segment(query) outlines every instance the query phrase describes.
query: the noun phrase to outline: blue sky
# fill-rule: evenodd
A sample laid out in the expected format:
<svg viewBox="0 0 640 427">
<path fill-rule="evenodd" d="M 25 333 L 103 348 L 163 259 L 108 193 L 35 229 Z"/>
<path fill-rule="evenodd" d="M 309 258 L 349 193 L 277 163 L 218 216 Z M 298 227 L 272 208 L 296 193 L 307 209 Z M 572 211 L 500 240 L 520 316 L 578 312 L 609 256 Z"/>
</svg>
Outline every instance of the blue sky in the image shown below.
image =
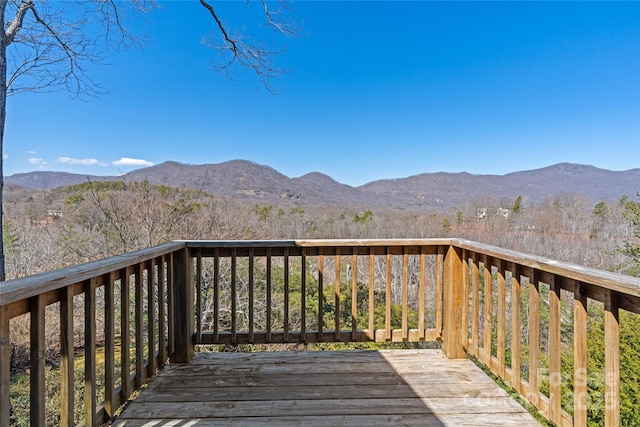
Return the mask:
<svg viewBox="0 0 640 427">
<path fill-rule="evenodd" d="M 293 178 L 316 170 L 351 185 L 436 171 L 500 174 L 543 167 L 562 162 L 588 164 L 611 170 L 640 168 L 640 2 L 535 2 L 331 1 L 295 1 L 290 16 L 301 22 L 305 37 L 274 40 L 288 49 L 276 61 L 290 71 L 274 83 L 281 90 L 276 96 L 261 88 L 253 74 L 238 72 L 232 80 L 210 70 L 215 54 L 201 44 L 201 38 L 214 30 L 212 19 L 197 1 L 158 1 L 159 8 L 133 26 L 147 35 L 146 47 L 123 51 L 109 56 L 110 65 L 92 67 L 89 74 L 110 93 L 97 99 L 73 100 L 65 92 L 17 95 L 9 99 L 4 151 L 4 175 L 35 170 L 52 170 L 97 175 L 114 175 L 169 160 L 193 164 L 216 163 L 241 158 L 270 166 Z M 257 2 L 212 2 L 227 25 L 252 33 L 261 16 Z"/>
</svg>

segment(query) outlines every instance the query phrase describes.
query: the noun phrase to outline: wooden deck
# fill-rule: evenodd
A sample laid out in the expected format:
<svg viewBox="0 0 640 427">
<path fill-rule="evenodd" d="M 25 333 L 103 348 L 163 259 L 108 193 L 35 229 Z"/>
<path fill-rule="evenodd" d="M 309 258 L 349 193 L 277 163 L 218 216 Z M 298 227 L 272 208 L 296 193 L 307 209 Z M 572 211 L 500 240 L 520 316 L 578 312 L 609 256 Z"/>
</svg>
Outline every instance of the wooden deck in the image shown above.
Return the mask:
<svg viewBox="0 0 640 427">
<path fill-rule="evenodd" d="M 448 360 L 440 350 L 386 350 L 380 351 L 241 353 L 197 353 L 191 363 L 168 365 L 150 382 L 112 424 L 119 427 L 171 425 L 176 426 L 234 425 L 251 426 L 396 426 L 400 425 L 469 426 L 540 426 L 530 414 L 469 360 Z"/>
</svg>

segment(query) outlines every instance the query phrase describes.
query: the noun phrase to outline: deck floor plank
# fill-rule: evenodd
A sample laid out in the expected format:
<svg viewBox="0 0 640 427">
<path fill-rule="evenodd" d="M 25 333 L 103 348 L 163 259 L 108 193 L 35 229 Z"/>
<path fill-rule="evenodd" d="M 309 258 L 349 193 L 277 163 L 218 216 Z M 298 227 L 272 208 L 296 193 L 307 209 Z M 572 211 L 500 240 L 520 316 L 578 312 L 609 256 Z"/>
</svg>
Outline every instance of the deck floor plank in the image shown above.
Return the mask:
<svg viewBox="0 0 640 427">
<path fill-rule="evenodd" d="M 117 427 L 156 426 L 202 426 L 215 425 L 254 426 L 326 426 L 357 425 L 378 426 L 417 425 L 460 426 L 539 426 L 532 416 L 469 360 L 449 360 L 438 350 L 393 350 L 391 351 L 235 353 L 197 353 L 191 363 L 166 366 L 112 424 Z"/>
</svg>

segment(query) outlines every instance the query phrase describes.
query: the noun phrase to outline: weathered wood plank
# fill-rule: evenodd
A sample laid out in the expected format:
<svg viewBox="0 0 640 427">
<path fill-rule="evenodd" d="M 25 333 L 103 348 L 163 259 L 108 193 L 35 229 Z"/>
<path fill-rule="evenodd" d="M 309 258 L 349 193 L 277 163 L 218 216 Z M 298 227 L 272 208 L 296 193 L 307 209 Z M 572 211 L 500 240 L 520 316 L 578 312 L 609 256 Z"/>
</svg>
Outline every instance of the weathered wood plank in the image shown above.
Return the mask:
<svg viewBox="0 0 640 427">
<path fill-rule="evenodd" d="M 227 402 L 190 402 L 186 405 L 182 402 L 172 405 L 167 402 L 132 402 L 127 408 L 127 418 L 159 418 L 170 417 L 177 412 L 183 417 L 193 418 L 224 417 L 232 418 L 264 416 L 285 416 L 346 415 L 364 415 L 375 413 L 379 415 L 410 414 L 439 414 L 463 413 L 471 417 L 476 414 L 491 413 L 504 418 L 508 412 L 521 412 L 525 410 L 509 397 L 499 397 L 464 399 L 464 407 L 454 406 L 450 397 L 440 398 L 422 398 L 418 397 L 408 398 L 380 399 L 355 398 L 347 399 L 335 399 L 328 396 L 324 399 L 300 401 L 296 400 L 256 401 L 236 401 L 231 405 Z"/>
<path fill-rule="evenodd" d="M 468 359 L 449 360 L 440 350 L 384 351 L 250 353 L 220 353 L 196 354 L 189 364 L 167 365 L 115 421 L 114 426 L 154 425 L 158 423 L 169 425 L 173 422 L 203 425 L 374 425 L 396 426 L 409 419 L 408 425 L 506 425 L 531 426 L 538 425 L 529 414 Z"/>
<path fill-rule="evenodd" d="M 153 393 L 140 396 L 135 402 L 204 402 L 227 401 L 255 401 L 274 400 L 274 395 L 279 400 L 299 400 L 326 399 L 329 395 L 334 399 L 349 399 L 355 396 L 371 399 L 399 398 L 428 397 L 433 398 L 445 396 L 454 396 L 458 398 L 498 397 L 503 398 L 509 396 L 504 390 L 497 388 L 487 388 L 485 383 L 459 383 L 443 382 L 432 384 L 427 381 L 410 386 L 395 384 L 363 384 L 355 385 L 349 384 L 343 385 L 334 383 L 325 385 L 299 385 L 293 377 L 289 383 L 277 386 L 266 384 L 262 385 L 219 387 L 193 388 L 184 383 L 169 385 L 160 389 L 153 389 Z"/>
<path fill-rule="evenodd" d="M 202 418 L 197 420 L 198 426 L 240 425 L 249 427 L 254 426 L 277 426 L 288 427 L 292 426 L 319 427 L 331 426 L 336 427 L 365 426 L 373 427 L 382 426 L 454 426 L 502 426 L 539 427 L 538 423 L 530 419 L 527 414 L 512 414 L 508 420 L 503 420 L 494 414 L 476 414 L 472 417 L 459 414 L 447 414 L 438 416 L 433 414 L 405 414 L 393 415 L 329 415 L 297 417 L 248 417 L 240 419 Z M 166 419 L 122 419 L 115 422 L 113 426 L 118 427 L 179 426 L 189 425 L 193 420 L 185 418 Z"/>
</svg>

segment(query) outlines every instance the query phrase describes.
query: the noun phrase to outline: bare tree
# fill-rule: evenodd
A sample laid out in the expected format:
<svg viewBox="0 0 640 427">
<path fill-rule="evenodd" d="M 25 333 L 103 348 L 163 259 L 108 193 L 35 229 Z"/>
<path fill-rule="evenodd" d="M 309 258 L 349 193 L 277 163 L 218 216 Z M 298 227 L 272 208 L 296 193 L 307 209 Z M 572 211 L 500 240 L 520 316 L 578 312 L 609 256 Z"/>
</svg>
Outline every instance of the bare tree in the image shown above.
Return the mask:
<svg viewBox="0 0 640 427">
<path fill-rule="evenodd" d="M 0 0 L 0 19 L 2 24 L 0 34 L 0 223 L 2 223 L 3 148 L 7 96 L 24 92 L 47 92 L 62 90 L 69 92 L 72 97 L 98 96 L 104 93 L 98 82 L 92 80 L 88 72 L 88 65 L 104 63 L 109 53 L 125 47 L 140 45 L 142 40 L 127 29 L 131 19 L 150 11 L 154 6 L 154 0 L 132 0 L 121 2 L 106 0 L 49 1 L 45 0 Z M 246 68 L 253 71 L 262 85 L 273 92 L 272 80 L 284 71 L 274 65 L 273 58 L 283 50 L 229 29 L 219 17 L 211 2 L 200 0 L 200 3 L 213 18 L 214 33 L 202 40 L 209 46 L 218 50 L 222 56 L 222 60 L 215 63 L 214 69 L 228 75 L 234 67 Z M 272 10 L 265 0 L 256 0 L 263 9 L 267 25 L 277 33 L 289 36 L 299 34 L 296 26 L 288 23 L 284 13 L 289 9 L 286 0 L 279 0 L 279 10 Z M 0 281 L 5 281 L 5 262 L 2 231 L 0 229 Z"/>
</svg>

